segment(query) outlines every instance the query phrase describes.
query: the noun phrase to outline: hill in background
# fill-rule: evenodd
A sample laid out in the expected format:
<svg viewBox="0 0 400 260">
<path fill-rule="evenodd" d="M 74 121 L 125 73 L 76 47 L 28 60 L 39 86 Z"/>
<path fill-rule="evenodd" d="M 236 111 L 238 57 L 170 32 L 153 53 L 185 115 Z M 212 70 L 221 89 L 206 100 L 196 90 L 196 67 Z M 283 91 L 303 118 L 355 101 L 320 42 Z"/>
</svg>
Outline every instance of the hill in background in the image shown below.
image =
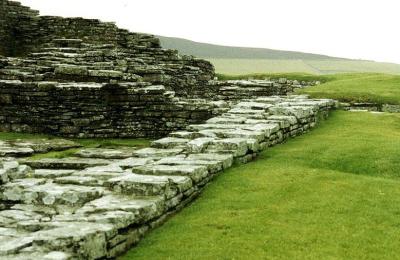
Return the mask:
<svg viewBox="0 0 400 260">
<path fill-rule="evenodd" d="M 393 74 L 400 74 L 400 64 L 378 62 L 363 60 L 357 60 L 347 59 L 316 54 L 268 49 L 258 48 L 234 47 L 203 43 L 196 42 L 184 39 L 159 36 L 162 46 L 169 49 L 176 49 L 181 53 L 207 59 L 211 61 L 215 66 L 218 73 L 235 75 L 239 74 L 262 73 L 275 73 L 298 72 L 303 72 L 315 74 L 327 74 L 355 72 L 375 72 Z"/>
</svg>

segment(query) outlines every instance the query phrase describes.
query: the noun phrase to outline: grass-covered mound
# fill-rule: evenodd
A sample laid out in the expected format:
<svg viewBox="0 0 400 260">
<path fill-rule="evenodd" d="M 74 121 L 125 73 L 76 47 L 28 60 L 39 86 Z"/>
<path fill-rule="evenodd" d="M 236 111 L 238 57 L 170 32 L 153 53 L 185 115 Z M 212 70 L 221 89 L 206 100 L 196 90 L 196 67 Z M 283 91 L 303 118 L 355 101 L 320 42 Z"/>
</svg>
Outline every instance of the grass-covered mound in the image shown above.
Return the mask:
<svg viewBox="0 0 400 260">
<path fill-rule="evenodd" d="M 400 234 L 400 160 L 400 114 L 379 114 L 337 111 L 316 129 L 309 133 L 263 152 L 257 161 L 233 168 L 223 173 L 213 182 L 207 188 L 198 200 L 168 221 L 165 225 L 155 230 L 122 259 L 385 259 L 396 259 L 400 253 L 398 238 Z"/>
</svg>

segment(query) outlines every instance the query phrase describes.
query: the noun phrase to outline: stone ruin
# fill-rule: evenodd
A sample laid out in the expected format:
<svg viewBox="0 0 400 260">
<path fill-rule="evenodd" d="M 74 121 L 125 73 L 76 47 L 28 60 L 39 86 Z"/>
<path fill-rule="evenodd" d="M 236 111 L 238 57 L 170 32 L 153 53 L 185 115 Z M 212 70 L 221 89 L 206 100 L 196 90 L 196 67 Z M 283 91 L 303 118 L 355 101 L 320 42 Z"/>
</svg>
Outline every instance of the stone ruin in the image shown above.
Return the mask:
<svg viewBox="0 0 400 260">
<path fill-rule="evenodd" d="M 37 12 L 16 2 L 0 0 L 0 55 L 7 56 L 0 58 L 0 131 L 44 133 L 68 137 L 161 137 L 172 131 L 179 130 L 192 123 L 199 123 L 224 110 L 227 101 L 248 97 L 285 94 L 302 85 L 298 82 L 242 82 L 238 81 L 224 82 L 212 81 L 215 75 L 213 66 L 207 61 L 188 56 L 180 55 L 174 50 L 166 50 L 161 48 L 159 39 L 150 35 L 134 33 L 119 28 L 112 23 L 106 23 L 92 19 L 39 16 Z"/>
<path fill-rule="evenodd" d="M 254 80 L 222 81 L 214 80 L 214 68 L 209 62 L 191 57 L 179 55 L 176 51 L 162 49 L 158 39 L 150 35 L 131 33 L 112 24 L 89 19 L 39 16 L 37 12 L 16 2 L 0 0 L 0 92 L 0 131 L 43 133 L 74 138 L 109 137 L 164 137 L 151 143 L 151 147 L 140 149 L 129 147 L 115 149 L 93 148 L 81 148 L 76 142 L 59 139 L 25 141 L 17 140 L 0 141 L 0 259 L 105 259 L 113 258 L 125 252 L 134 245 L 151 229 L 161 224 L 169 216 L 191 202 L 214 177 L 234 164 L 249 162 L 265 149 L 308 131 L 336 105 L 334 101 L 325 99 L 311 100 L 304 96 L 290 94 L 296 88 L 305 87 L 308 83 L 288 80 Z M 78 149 L 71 157 L 32 159 L 30 155 L 72 148 Z"/>
</svg>

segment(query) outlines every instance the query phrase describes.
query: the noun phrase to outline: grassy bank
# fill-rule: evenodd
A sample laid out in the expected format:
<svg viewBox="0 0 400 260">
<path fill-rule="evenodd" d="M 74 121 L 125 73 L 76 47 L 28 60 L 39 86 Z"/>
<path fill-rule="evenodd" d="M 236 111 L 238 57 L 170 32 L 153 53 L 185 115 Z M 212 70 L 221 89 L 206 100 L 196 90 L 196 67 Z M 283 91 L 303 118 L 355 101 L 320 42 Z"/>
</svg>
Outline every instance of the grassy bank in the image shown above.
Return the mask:
<svg viewBox="0 0 400 260">
<path fill-rule="evenodd" d="M 337 111 L 318 128 L 307 134 L 263 152 L 256 162 L 230 169 L 218 177 L 205 191 L 197 201 L 150 234 L 134 249 L 121 259 L 302 259 L 394 259 L 399 255 L 398 238 L 400 234 L 400 174 L 398 170 L 400 166 L 400 115 L 361 113 Z"/>
<path fill-rule="evenodd" d="M 400 104 L 400 76 L 384 74 L 339 74 L 336 75 L 324 84 L 301 90 L 300 93 L 310 94 L 311 97 L 323 98 L 333 98 L 342 101 L 348 102 L 352 101 L 363 102 L 370 102 L 382 104 L 384 103 L 395 104 Z"/>
</svg>

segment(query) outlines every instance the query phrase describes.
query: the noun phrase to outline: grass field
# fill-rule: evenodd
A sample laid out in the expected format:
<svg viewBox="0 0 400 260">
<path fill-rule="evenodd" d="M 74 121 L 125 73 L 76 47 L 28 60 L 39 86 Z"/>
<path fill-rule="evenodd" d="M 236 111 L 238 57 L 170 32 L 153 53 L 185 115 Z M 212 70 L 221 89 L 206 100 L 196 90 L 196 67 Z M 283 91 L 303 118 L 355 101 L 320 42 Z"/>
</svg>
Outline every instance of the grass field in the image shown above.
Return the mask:
<svg viewBox="0 0 400 260">
<path fill-rule="evenodd" d="M 139 245 L 121 259 L 397 259 L 400 252 L 398 239 L 400 235 L 400 146 L 400 114 L 379 114 L 336 111 L 316 129 L 309 133 L 263 152 L 257 161 L 241 166 L 235 167 L 225 172 L 210 184 L 198 200 L 168 221 L 165 225 L 151 232 Z"/>
<path fill-rule="evenodd" d="M 385 103 L 394 104 L 400 104 L 400 76 L 384 74 L 340 74 L 336 75 L 330 76 L 325 84 L 304 89 L 298 92 L 309 94 L 313 97 L 318 97 L 333 98 L 342 101 L 349 101 L 372 102 L 381 104 Z"/>
<path fill-rule="evenodd" d="M 360 73 L 364 72 L 377 73 L 400 74 L 400 64 L 384 63 L 370 61 L 344 60 L 310 60 L 276 59 L 228 59 L 206 58 L 214 64 L 217 73 L 224 74 L 235 75 L 257 73 L 287 73 L 294 72 L 309 73 L 318 75 L 325 74 L 348 73 Z"/>
<path fill-rule="evenodd" d="M 165 37 L 160 36 L 160 39 L 163 47 L 169 49 L 177 49 L 180 53 L 190 55 L 209 60 L 215 65 L 217 73 L 234 75 L 256 73 L 273 73 L 296 72 L 319 74 L 353 73 L 368 72 L 394 74 L 400 74 L 400 64 L 387 63 L 362 60 L 346 59 L 317 54 L 261 48 L 236 47 L 211 44 L 196 42 L 181 38 Z"/>
</svg>

